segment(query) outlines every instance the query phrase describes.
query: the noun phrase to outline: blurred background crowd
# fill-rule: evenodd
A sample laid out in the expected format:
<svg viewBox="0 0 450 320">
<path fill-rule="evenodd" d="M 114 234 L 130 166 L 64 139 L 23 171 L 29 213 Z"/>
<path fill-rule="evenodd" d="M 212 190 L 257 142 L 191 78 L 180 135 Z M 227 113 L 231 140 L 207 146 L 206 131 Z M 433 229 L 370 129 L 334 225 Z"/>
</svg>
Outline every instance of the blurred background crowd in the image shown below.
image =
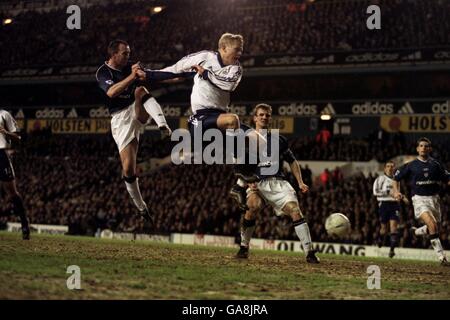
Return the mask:
<svg viewBox="0 0 450 320">
<path fill-rule="evenodd" d="M 258 0 L 169 0 L 152 2 L 130 1 L 113 5 L 108 1 L 97 1 L 81 10 L 82 30 L 70 30 L 65 27 L 67 18 L 66 7 L 52 10 L 23 12 L 14 17 L 13 23 L 4 26 L 0 35 L 0 42 L 6 44 L 0 52 L 0 60 L 11 66 L 59 65 L 101 64 L 106 54 L 105 49 L 112 38 L 125 38 L 132 46 L 132 58 L 143 61 L 169 61 L 178 60 L 187 54 L 202 50 L 216 50 L 217 40 L 224 31 L 234 32 L 238 30 L 245 38 L 245 56 L 325 51 L 376 50 L 387 48 L 392 49 L 441 46 L 450 44 L 450 10 L 448 0 L 366 0 L 336 1 Z M 366 9 L 371 4 L 377 4 L 382 8 L 383 28 L 377 32 L 368 34 L 366 24 L 367 16 Z M 163 10 L 156 15 L 152 10 L 157 4 Z M 0 18 L 11 18 L 7 12 L 2 12 Z"/>
<path fill-rule="evenodd" d="M 32 223 L 45 224 L 69 225 L 69 234 L 93 235 L 101 228 L 121 232 L 167 234 L 176 232 L 238 236 L 242 212 L 228 196 L 228 192 L 235 181 L 232 166 L 222 165 L 170 165 L 148 172 L 141 172 L 139 181 L 143 197 L 156 213 L 156 226 L 150 229 L 137 214 L 121 179 L 119 158 L 111 136 L 52 135 L 46 131 L 26 136 L 23 143 L 13 156 L 19 189 L 23 195 Z M 361 173 L 345 178 L 340 169 L 335 167 L 333 160 L 358 161 L 376 159 L 383 162 L 391 158 L 391 154 L 415 154 L 414 144 L 386 145 L 376 145 L 369 140 L 331 138 L 326 145 L 317 144 L 316 139 L 294 138 L 290 140 L 291 148 L 299 161 L 311 159 L 330 161 L 330 167 L 317 177 L 313 176 L 308 166 L 302 166 L 302 173 L 305 181 L 312 189 L 306 194 L 298 193 L 301 207 L 309 223 L 314 241 L 336 241 L 327 236 L 324 226 L 325 217 L 334 212 L 344 212 L 352 222 L 352 233 L 344 242 L 370 245 L 375 243 L 379 228 L 376 199 L 372 194 L 373 183 L 378 173 L 365 176 Z M 256 237 L 270 239 L 297 239 L 290 221 L 287 217 L 278 218 L 268 206 L 257 219 Z M 426 247 L 426 241 L 413 239 L 407 230 L 416 224 L 411 206 L 402 205 L 400 225 L 402 234 L 400 245 L 407 247 Z M 139 154 L 140 161 L 169 154 L 155 151 L 171 143 L 167 140 L 152 140 L 147 137 L 142 142 L 143 147 Z M 450 203 L 449 190 L 448 186 L 442 188 L 442 210 L 444 214 L 440 237 L 445 247 L 449 248 L 450 232 L 448 213 Z M 448 150 L 444 146 L 436 145 L 434 155 L 449 167 L 450 161 Z M 291 174 L 286 173 L 293 186 L 297 187 Z M 3 203 L 3 212 L 8 210 L 7 204 Z M 4 225 L 9 218 L 3 217 L 1 221 Z"/>
</svg>

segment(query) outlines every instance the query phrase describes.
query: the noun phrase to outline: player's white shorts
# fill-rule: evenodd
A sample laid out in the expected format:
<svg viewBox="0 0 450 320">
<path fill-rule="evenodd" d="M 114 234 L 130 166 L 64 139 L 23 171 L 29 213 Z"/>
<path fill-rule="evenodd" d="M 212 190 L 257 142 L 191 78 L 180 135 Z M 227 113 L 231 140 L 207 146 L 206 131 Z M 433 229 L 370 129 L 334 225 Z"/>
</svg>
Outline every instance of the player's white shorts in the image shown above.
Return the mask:
<svg viewBox="0 0 450 320">
<path fill-rule="evenodd" d="M 279 216 L 283 215 L 282 208 L 289 202 L 294 202 L 298 204 L 298 200 L 297 195 L 294 189 L 288 181 L 282 179 L 274 178 L 269 178 L 261 181 L 257 183 L 257 191 L 247 188 L 247 198 L 251 193 L 256 192 L 262 197 L 265 202 L 273 207 L 276 215 Z"/>
<path fill-rule="evenodd" d="M 429 196 L 422 196 L 416 195 L 412 197 L 412 198 L 415 216 L 416 219 L 419 219 L 420 215 L 424 212 L 427 211 L 431 213 L 435 218 L 437 222 L 441 221 L 440 199 L 439 195 Z"/>
<path fill-rule="evenodd" d="M 120 153 L 135 137 L 139 142 L 139 138 L 141 131 L 145 125 L 136 119 L 135 106 L 134 101 L 131 105 L 124 109 L 119 111 L 112 114 L 111 125 L 111 130 L 112 134 Z M 149 98 L 144 104 L 145 106 L 150 100 Z M 151 118 L 149 116 L 149 121 Z"/>
</svg>

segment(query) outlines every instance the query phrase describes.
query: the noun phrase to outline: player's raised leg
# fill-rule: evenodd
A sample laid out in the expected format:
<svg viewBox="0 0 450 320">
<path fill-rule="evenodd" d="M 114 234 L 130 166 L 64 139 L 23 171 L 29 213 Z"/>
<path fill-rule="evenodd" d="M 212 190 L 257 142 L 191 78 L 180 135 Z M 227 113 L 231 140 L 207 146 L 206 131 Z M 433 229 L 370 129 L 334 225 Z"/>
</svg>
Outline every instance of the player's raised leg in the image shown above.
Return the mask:
<svg viewBox="0 0 450 320">
<path fill-rule="evenodd" d="M 220 114 L 218 118 L 217 119 L 217 127 L 222 130 L 230 129 L 234 129 L 235 130 L 240 128 L 240 123 L 239 118 L 236 114 L 230 113 L 223 113 L 225 114 Z"/>
<path fill-rule="evenodd" d="M 143 124 L 147 123 L 150 117 L 155 120 L 158 127 L 164 134 L 171 135 L 172 131 L 168 125 L 165 117 L 161 107 L 154 97 L 150 93 L 144 86 L 138 86 L 135 91 L 135 109 L 136 119 Z M 144 98 L 147 98 L 144 103 Z"/>
<path fill-rule="evenodd" d="M 138 120 L 141 124 L 145 125 L 148 121 L 150 117 L 150 115 L 146 110 L 144 107 L 143 102 L 144 97 L 145 97 L 150 94 L 148 90 L 143 86 L 141 86 L 136 88 L 135 93 L 135 101 L 134 105 L 135 109 L 135 114 L 136 120 Z"/>
</svg>

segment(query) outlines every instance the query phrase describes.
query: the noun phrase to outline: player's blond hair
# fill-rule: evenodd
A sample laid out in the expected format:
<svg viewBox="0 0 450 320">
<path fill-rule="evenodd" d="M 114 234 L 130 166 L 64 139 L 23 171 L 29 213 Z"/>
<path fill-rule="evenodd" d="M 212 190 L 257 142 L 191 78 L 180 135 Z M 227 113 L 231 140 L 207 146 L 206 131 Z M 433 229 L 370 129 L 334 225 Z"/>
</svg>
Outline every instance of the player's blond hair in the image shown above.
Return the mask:
<svg viewBox="0 0 450 320">
<path fill-rule="evenodd" d="M 253 111 L 253 115 L 256 116 L 259 109 L 262 109 L 268 112 L 270 112 L 271 115 L 272 113 L 272 107 L 270 105 L 263 103 L 259 103 L 261 104 L 257 104 L 254 108 Z"/>
<path fill-rule="evenodd" d="M 243 36 L 238 34 L 224 33 L 220 38 L 218 42 L 218 49 L 223 48 L 237 43 L 238 44 L 242 46 L 243 46 L 244 43 Z"/>
</svg>

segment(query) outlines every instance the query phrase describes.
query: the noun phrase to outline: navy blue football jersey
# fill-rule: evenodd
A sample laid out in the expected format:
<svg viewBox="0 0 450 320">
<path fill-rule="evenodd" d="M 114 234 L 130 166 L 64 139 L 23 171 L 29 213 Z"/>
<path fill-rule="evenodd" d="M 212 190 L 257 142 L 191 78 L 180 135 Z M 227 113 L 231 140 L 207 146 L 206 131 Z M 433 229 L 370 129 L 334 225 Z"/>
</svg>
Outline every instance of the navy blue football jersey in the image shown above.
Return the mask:
<svg viewBox="0 0 450 320">
<path fill-rule="evenodd" d="M 131 64 L 129 64 L 121 70 L 119 70 L 112 68 L 105 63 L 97 69 L 96 78 L 99 86 L 104 93 L 105 103 L 108 109 L 111 114 L 115 112 L 119 111 L 127 107 L 133 103 L 135 99 L 134 94 L 135 89 L 137 84 L 136 81 L 129 86 L 120 94 L 117 97 L 111 98 L 106 94 L 111 86 L 123 80 L 131 74 Z"/>
<path fill-rule="evenodd" d="M 404 165 L 395 172 L 394 176 L 394 180 L 398 181 L 403 180 L 409 180 L 413 195 L 428 196 L 439 194 L 440 184 L 442 182 L 448 182 L 450 179 L 450 173 L 436 160 L 430 157 L 427 161 L 416 159 Z"/>
<path fill-rule="evenodd" d="M 278 150 L 271 150 L 271 146 L 270 139 L 277 138 L 269 132 L 267 135 L 267 156 L 272 157 L 273 152 L 278 152 L 278 160 L 272 161 L 259 161 L 255 171 L 255 175 L 260 179 L 263 179 L 271 177 L 277 177 L 286 178 L 283 169 L 283 162 L 293 163 L 296 159 L 289 147 L 287 139 L 284 136 L 278 135 L 279 142 L 279 146 Z M 277 166 L 278 170 L 273 174 L 266 174 L 263 169 L 270 166 Z"/>
</svg>

